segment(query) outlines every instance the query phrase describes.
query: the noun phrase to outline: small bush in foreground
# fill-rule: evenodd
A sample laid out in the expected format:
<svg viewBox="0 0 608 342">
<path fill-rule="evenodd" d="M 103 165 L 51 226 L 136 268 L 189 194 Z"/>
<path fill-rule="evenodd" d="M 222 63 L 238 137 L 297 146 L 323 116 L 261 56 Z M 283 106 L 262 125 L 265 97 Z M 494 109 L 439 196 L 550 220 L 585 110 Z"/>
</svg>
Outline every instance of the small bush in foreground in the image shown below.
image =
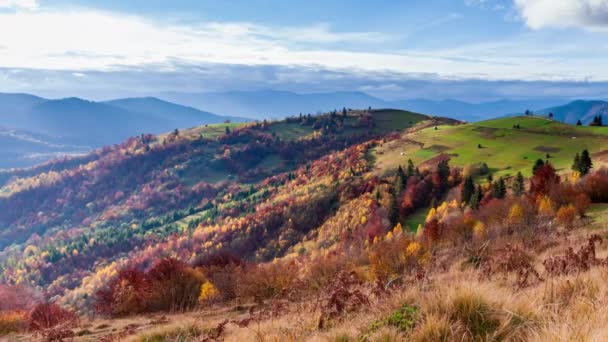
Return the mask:
<svg viewBox="0 0 608 342">
<path fill-rule="evenodd" d="M 35 306 L 29 314 L 29 328 L 34 331 L 42 331 L 60 326 L 67 327 L 71 327 L 75 326 L 77 319 L 75 313 L 61 308 L 59 305 L 51 303 L 42 303 Z"/>
<path fill-rule="evenodd" d="M 416 323 L 418 316 L 418 308 L 414 306 L 405 305 L 394 312 L 387 320 L 388 324 L 397 328 L 402 331 L 408 331 L 414 327 Z"/>
</svg>

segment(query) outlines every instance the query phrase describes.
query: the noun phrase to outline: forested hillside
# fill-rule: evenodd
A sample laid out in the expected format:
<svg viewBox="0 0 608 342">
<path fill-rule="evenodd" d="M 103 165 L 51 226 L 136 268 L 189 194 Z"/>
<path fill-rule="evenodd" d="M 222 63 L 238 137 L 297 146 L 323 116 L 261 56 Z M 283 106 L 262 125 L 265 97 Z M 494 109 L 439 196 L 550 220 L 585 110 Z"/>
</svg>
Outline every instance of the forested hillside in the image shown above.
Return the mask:
<svg viewBox="0 0 608 342">
<path fill-rule="evenodd" d="M 608 265 L 597 243 L 608 194 L 608 172 L 603 167 L 607 134 L 602 127 L 574 127 L 539 118 L 517 117 L 472 124 L 396 110 L 343 110 L 319 115 L 299 115 L 281 121 L 210 125 L 158 135 L 140 135 L 85 156 L 55 160 L 30 169 L 5 172 L 0 179 L 0 293 L 8 298 L 0 313 L 0 327 L 15 334 L 38 330 L 47 341 L 56 336 L 116 340 L 132 337 L 155 339 L 253 339 L 252 324 L 265 327 L 256 334 L 282 339 L 332 338 L 336 340 L 366 340 L 392 333 L 396 339 L 432 340 L 525 339 L 536 335 L 549 336 L 557 321 L 544 310 L 553 303 L 552 296 L 535 312 L 515 306 L 518 290 L 538 291 L 539 284 Z M 177 320 L 188 318 L 188 325 L 172 326 L 165 316 L 147 319 L 152 313 L 174 313 Z M 75 317 L 89 315 L 105 320 L 96 328 L 83 326 Z M 502 291 L 502 297 L 487 301 L 483 291 Z M 208 316 L 191 321 L 196 309 Z M 444 285 L 453 281 L 461 286 L 448 291 Z M 58 317 L 42 323 L 38 317 Z M 129 318 L 136 322 L 117 326 Z"/>
</svg>

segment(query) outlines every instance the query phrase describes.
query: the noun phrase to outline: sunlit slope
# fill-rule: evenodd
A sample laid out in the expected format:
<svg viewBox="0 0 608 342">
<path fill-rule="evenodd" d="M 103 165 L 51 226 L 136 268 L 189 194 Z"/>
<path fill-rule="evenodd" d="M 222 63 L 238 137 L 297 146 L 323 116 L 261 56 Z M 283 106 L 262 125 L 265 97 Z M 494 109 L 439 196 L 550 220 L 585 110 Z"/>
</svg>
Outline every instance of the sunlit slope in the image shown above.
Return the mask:
<svg viewBox="0 0 608 342">
<path fill-rule="evenodd" d="M 417 164 L 431 163 L 435 160 L 450 157 L 452 165 L 461 166 L 483 162 L 487 163 L 496 175 L 510 176 L 520 171 L 525 175 L 530 175 L 533 163 L 538 159 L 549 159 L 559 171 L 570 170 L 574 155 L 585 149 L 589 149 L 597 166 L 604 163 L 604 155 L 608 153 L 608 127 L 586 127 L 569 125 L 537 117 L 515 117 L 491 120 L 467 125 L 429 127 L 412 133 L 406 134 L 399 140 L 380 147 L 376 150 L 378 171 L 388 170 L 393 166 L 406 163 L 409 158 Z"/>
</svg>

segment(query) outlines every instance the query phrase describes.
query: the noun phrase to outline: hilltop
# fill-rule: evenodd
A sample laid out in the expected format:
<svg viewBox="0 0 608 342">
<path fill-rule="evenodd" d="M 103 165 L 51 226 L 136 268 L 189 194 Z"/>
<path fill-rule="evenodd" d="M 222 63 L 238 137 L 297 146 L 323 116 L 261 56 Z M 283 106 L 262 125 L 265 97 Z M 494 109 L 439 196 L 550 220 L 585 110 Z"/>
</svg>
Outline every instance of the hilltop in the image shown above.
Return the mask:
<svg viewBox="0 0 608 342">
<path fill-rule="evenodd" d="M 362 340 L 381 338 L 427 340 L 526 339 L 536 335 L 549 340 L 564 314 L 573 314 L 571 336 L 577 336 L 586 317 L 570 307 L 550 312 L 568 296 L 590 296 L 584 282 L 600 286 L 606 251 L 591 234 L 603 234 L 608 193 L 608 171 L 601 169 L 608 131 L 605 127 L 576 127 L 537 117 L 504 118 L 472 124 L 397 109 L 335 111 L 319 115 L 297 115 L 278 121 L 206 125 L 157 135 L 144 134 L 82 156 L 59 159 L 32 168 L 5 172 L 0 179 L 0 292 L 33 299 L 29 301 L 8 301 L 0 312 L 0 323 L 13 320 L 7 331 L 23 331 L 22 324 L 38 324 L 29 312 L 55 312 L 59 323 L 40 329 L 45 334 L 77 335 L 79 339 L 207 339 L 248 340 L 252 338 Z M 589 174 L 571 172 L 574 155 L 589 151 L 594 165 Z M 547 281 L 565 292 L 540 296 Z M 79 325 L 72 317 L 96 314 L 95 320 Z M 56 306 L 36 305 L 36 298 L 50 299 Z M 595 295 L 590 302 L 603 307 L 605 298 Z M 534 309 L 526 305 L 525 295 L 535 296 Z M 565 252 L 569 246 L 575 248 L 576 258 Z"/>
<path fill-rule="evenodd" d="M 501 118 L 463 125 L 430 127 L 405 136 L 378 150 L 382 155 L 378 156 L 378 163 L 383 168 L 403 164 L 405 159 L 411 159 L 416 163 L 423 163 L 428 160 L 442 156 L 449 157 L 451 165 L 462 167 L 475 163 L 484 162 L 491 166 L 494 175 L 510 177 L 521 171 L 526 177 L 531 175 L 530 165 L 537 159 L 549 160 L 559 171 L 569 172 L 573 156 L 585 148 L 595 155 L 598 167 L 606 162 L 603 152 L 608 143 L 608 127 L 583 127 L 566 124 L 546 118 L 521 116 L 519 117 Z"/>
</svg>

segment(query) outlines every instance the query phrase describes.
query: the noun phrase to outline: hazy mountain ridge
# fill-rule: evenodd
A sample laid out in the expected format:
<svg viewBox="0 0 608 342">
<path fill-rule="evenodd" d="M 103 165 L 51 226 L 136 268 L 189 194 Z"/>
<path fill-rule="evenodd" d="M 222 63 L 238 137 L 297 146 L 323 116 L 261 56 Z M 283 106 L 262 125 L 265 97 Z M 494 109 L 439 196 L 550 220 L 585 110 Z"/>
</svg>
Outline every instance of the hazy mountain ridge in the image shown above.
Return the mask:
<svg viewBox="0 0 608 342">
<path fill-rule="evenodd" d="M 596 115 L 608 115 L 608 102 L 599 100 L 577 100 L 564 105 L 547 108 L 534 112 L 539 115 L 547 115 L 552 112 L 554 120 L 556 120 L 571 124 L 575 124 L 579 120 L 586 125 L 590 123 Z"/>
<path fill-rule="evenodd" d="M 413 111 L 431 115 L 446 116 L 461 120 L 474 121 L 500 116 L 508 113 L 519 112 L 523 113 L 527 109 L 537 109 L 564 104 L 567 100 L 555 98 L 527 100 L 512 100 L 506 99 L 480 103 L 471 103 L 452 99 L 440 100 L 418 99 L 395 100 L 391 101 L 378 98 L 363 92 L 338 92 L 301 94 L 285 91 L 262 90 L 260 91 L 238 91 L 210 93 L 163 93 L 158 96 L 169 100 L 209 111 L 249 117 L 256 119 L 278 117 L 288 114 L 311 113 L 324 112 L 345 107 L 350 108 L 393 108 Z"/>
<path fill-rule="evenodd" d="M 246 119 L 235 117 L 225 117 L 153 98 L 128 98 L 102 102 L 90 101 L 74 97 L 61 99 L 48 99 L 26 94 L 0 94 L 0 125 L 7 127 L 7 131 L 16 130 L 29 132 L 20 136 L 8 137 L 5 131 L 3 139 L 10 139 L 0 146 L 0 155 L 5 156 L 5 162 L 0 163 L 0 168 L 29 166 L 59 155 L 86 151 L 92 148 L 119 143 L 129 137 L 146 133 L 158 134 L 178 128 L 187 128 L 207 124 L 219 123 L 229 120 L 240 122 L 246 121 Z M 40 136 L 34 140 L 30 138 L 36 135 Z"/>
</svg>

